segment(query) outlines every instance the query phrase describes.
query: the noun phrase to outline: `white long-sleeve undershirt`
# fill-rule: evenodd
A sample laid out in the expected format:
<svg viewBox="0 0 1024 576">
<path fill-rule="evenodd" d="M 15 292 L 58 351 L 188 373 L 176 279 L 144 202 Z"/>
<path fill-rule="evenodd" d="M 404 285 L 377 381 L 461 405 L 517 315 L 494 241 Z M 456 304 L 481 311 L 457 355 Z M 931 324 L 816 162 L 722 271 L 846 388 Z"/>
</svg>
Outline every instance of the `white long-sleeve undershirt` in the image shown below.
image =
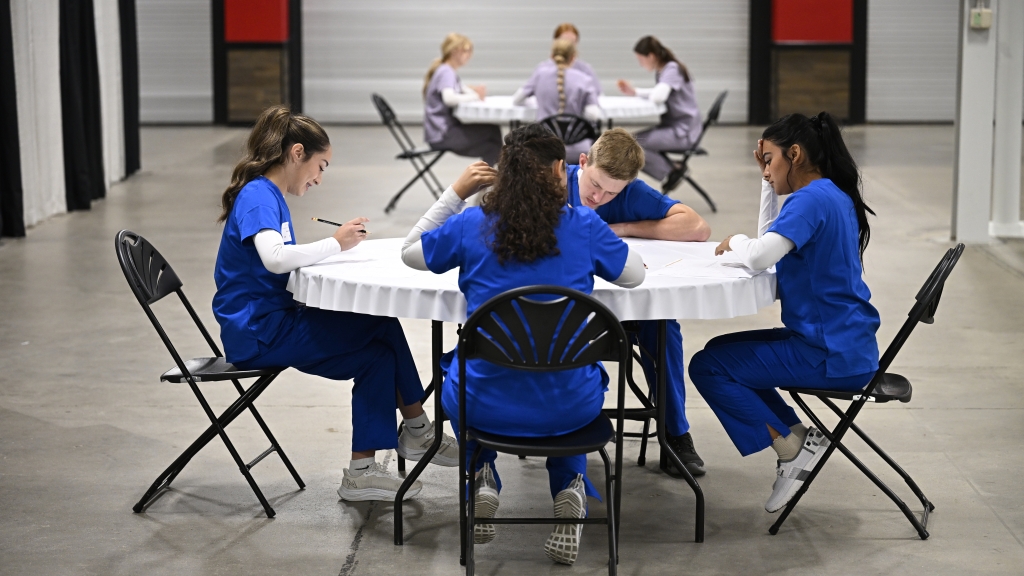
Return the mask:
<svg viewBox="0 0 1024 576">
<path fill-rule="evenodd" d="M 728 245 L 740 258 L 744 265 L 753 270 L 765 270 L 776 264 L 789 252 L 795 248 L 795 244 L 789 239 L 775 232 L 766 232 L 779 214 L 778 197 L 770 184 L 762 179 L 762 186 L 758 227 L 758 239 L 752 239 L 742 234 L 733 235 Z"/>
<path fill-rule="evenodd" d="M 654 88 L 635 88 L 636 95 L 642 98 L 645 98 L 656 104 L 662 104 L 667 101 L 672 91 L 672 87 L 666 83 L 658 83 Z"/>
<path fill-rule="evenodd" d="M 328 257 L 341 252 L 341 246 L 332 236 L 313 243 L 294 245 L 285 245 L 282 235 L 277 230 L 269 229 L 263 229 L 254 236 L 254 244 L 262 262 L 268 271 L 275 274 L 281 274 L 288 273 L 301 267 L 317 263 Z"/>
<path fill-rule="evenodd" d="M 441 95 L 443 103 L 447 106 L 453 108 L 462 103 L 476 101 L 480 100 L 479 94 L 473 90 L 466 90 L 460 93 L 449 87 L 443 89 Z"/>
<path fill-rule="evenodd" d="M 421 240 L 421 236 L 425 232 L 439 228 L 449 218 L 461 212 L 467 207 L 467 203 L 456 194 L 452 187 L 448 187 L 442 195 L 420 219 L 410 232 L 404 242 L 402 249 L 402 260 L 408 266 L 415 269 L 425 271 L 429 270 L 425 262 Z M 640 285 L 645 277 L 645 269 L 641 256 L 633 250 L 629 249 L 626 262 L 622 272 L 618 278 L 612 282 L 619 286 L 630 288 Z"/>
</svg>

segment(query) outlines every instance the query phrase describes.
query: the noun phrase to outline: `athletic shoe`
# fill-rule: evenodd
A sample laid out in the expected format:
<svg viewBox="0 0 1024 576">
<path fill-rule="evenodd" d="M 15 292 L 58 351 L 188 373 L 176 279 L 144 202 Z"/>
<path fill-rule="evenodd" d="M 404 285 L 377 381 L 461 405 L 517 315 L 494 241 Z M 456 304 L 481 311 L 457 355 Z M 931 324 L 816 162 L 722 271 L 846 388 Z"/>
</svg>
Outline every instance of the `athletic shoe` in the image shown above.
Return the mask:
<svg viewBox="0 0 1024 576">
<path fill-rule="evenodd" d="M 374 461 L 362 474 L 357 476 L 353 475 L 347 467 L 343 471 L 343 481 L 337 492 L 341 499 L 347 501 L 393 501 L 404 480 L 388 472 L 386 468 Z M 405 494 L 403 500 L 407 500 L 417 495 L 422 489 L 421 481 L 415 481 Z"/>
<path fill-rule="evenodd" d="M 497 486 L 490 463 L 486 463 L 476 476 L 474 518 L 493 518 L 499 505 L 499 500 Z M 485 544 L 490 542 L 495 538 L 496 532 L 493 524 L 476 524 L 474 528 L 474 544 Z"/>
<path fill-rule="evenodd" d="M 433 425 L 428 425 L 427 431 L 419 436 L 415 436 L 404 426 L 398 442 L 397 451 L 400 456 L 409 461 L 419 461 L 434 441 L 435 434 Z M 459 449 L 456 440 L 445 433 L 441 445 L 430 463 L 448 467 L 454 467 L 458 466 Z"/>
<path fill-rule="evenodd" d="M 545 543 L 545 552 L 548 557 L 555 562 L 568 565 L 574 564 L 578 555 L 582 528 L 582 524 L 557 524 Z M 586 518 L 587 498 L 582 474 L 578 474 L 569 487 L 559 492 L 554 499 L 554 518 Z"/>
<path fill-rule="evenodd" d="M 673 168 L 662 185 L 662 190 L 663 194 L 667 194 L 677 187 L 685 175 L 685 171 L 678 167 L 673 167 Z"/>
<path fill-rule="evenodd" d="M 773 486 L 773 491 L 765 506 L 766 510 L 771 513 L 777 512 L 786 506 L 804 483 L 807 478 L 817 465 L 830 443 L 820 431 L 814 427 L 809 427 L 800 451 L 795 458 L 785 461 L 779 460 L 777 466 L 777 477 Z"/>
<path fill-rule="evenodd" d="M 697 477 L 705 475 L 704 462 L 696 452 L 691 434 L 688 432 L 680 436 L 667 435 L 667 442 L 669 446 L 679 457 L 686 469 L 692 476 Z M 668 462 L 669 470 L 675 473 L 680 473 L 675 466 L 673 461 L 669 458 Z"/>
</svg>

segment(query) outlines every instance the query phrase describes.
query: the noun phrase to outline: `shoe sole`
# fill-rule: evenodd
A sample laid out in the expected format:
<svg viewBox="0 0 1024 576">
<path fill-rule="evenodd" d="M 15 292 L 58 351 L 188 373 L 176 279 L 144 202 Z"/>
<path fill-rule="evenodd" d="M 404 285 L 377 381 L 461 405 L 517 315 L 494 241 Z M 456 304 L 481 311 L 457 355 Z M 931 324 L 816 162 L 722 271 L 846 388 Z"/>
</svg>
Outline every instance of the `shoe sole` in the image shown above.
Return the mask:
<svg viewBox="0 0 1024 576">
<path fill-rule="evenodd" d="M 560 564 L 573 565 L 578 556 L 582 524 L 557 524 L 545 543 L 545 553 L 553 561 Z M 555 518 L 583 518 L 585 514 L 584 504 L 576 493 L 570 492 L 565 494 L 559 493 L 556 497 L 554 504 Z"/>
<path fill-rule="evenodd" d="M 379 488 L 349 489 L 342 485 L 337 491 L 340 499 L 351 502 L 360 501 L 393 501 L 397 495 L 397 491 L 391 491 Z M 414 485 L 404 495 L 403 501 L 408 500 L 417 495 L 423 487 Z"/>
<path fill-rule="evenodd" d="M 775 513 L 785 508 L 796 493 L 801 488 L 805 481 L 794 479 L 782 479 L 791 483 L 785 489 L 784 495 L 780 503 L 776 503 L 774 507 L 769 507 L 770 503 L 766 503 L 765 510 L 770 513 Z M 828 447 L 828 439 L 822 438 L 823 443 L 808 463 L 804 469 L 810 473 L 814 471 Z"/>
<path fill-rule="evenodd" d="M 706 474 L 706 469 L 691 463 L 684 463 L 686 470 L 694 477 L 700 477 Z M 670 461 L 666 470 L 670 475 L 677 476 L 681 476 L 681 474 L 673 463 Z"/>
<path fill-rule="evenodd" d="M 499 505 L 499 500 L 497 494 L 488 492 L 477 493 L 475 500 L 474 513 L 475 518 L 494 518 Z M 495 525 L 491 524 L 479 524 L 474 527 L 474 544 L 485 544 L 493 541 L 496 535 Z"/>
<path fill-rule="evenodd" d="M 404 447 L 399 443 L 396 450 L 399 455 L 406 460 L 411 461 L 419 461 L 428 449 L 416 449 Z M 431 460 L 431 464 L 447 467 L 458 467 L 458 457 L 453 458 L 444 456 L 438 451 Z"/>
</svg>

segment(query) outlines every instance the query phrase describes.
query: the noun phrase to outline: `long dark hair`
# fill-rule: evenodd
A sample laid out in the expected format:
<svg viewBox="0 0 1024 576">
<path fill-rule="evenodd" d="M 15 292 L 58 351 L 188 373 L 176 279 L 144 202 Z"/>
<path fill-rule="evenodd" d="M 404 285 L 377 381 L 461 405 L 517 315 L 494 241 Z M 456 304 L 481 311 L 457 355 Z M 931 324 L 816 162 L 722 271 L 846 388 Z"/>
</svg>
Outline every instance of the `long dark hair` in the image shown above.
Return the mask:
<svg viewBox="0 0 1024 576">
<path fill-rule="evenodd" d="M 634 46 L 633 51 L 638 54 L 647 56 L 653 53 L 661 66 L 674 62 L 679 66 L 681 74 L 686 82 L 690 82 L 690 76 L 687 67 L 680 61 L 676 57 L 671 50 L 661 44 L 657 38 L 649 35 L 641 38 Z"/>
<path fill-rule="evenodd" d="M 565 159 L 565 147 L 561 140 L 541 124 L 530 124 L 514 130 L 505 137 L 499 160 L 500 169 L 493 189 L 484 196 L 481 207 L 488 218 L 494 238 L 490 246 L 502 265 L 509 261 L 528 263 L 546 256 L 560 254 L 555 233 L 562 209 L 566 206 L 566 189 L 552 171 L 552 162 Z"/>
<path fill-rule="evenodd" d="M 823 177 L 831 180 L 836 186 L 850 197 L 855 208 L 859 228 L 858 242 L 861 261 L 870 239 L 870 229 L 867 217 L 868 213 L 875 215 L 874 211 L 865 204 L 862 194 L 860 173 L 842 138 L 840 128 L 831 114 L 823 111 L 810 118 L 798 113 L 785 116 L 767 128 L 762 135 L 762 139 L 772 142 L 781 148 L 786 159 L 792 164 L 792 159 L 788 155 L 789 148 L 794 144 L 799 144 L 803 149 L 811 166 L 815 167 Z"/>
<path fill-rule="evenodd" d="M 330 146 L 329 138 L 321 126 L 314 120 L 305 116 L 291 113 L 288 107 L 276 105 L 265 109 L 257 120 L 246 142 L 243 157 L 233 170 L 231 183 L 223 193 L 221 202 L 222 212 L 217 221 L 224 222 L 230 214 L 236 197 L 243 187 L 275 165 L 284 162 L 288 151 L 295 143 L 302 144 L 307 158 L 313 154 L 327 150 Z"/>
</svg>

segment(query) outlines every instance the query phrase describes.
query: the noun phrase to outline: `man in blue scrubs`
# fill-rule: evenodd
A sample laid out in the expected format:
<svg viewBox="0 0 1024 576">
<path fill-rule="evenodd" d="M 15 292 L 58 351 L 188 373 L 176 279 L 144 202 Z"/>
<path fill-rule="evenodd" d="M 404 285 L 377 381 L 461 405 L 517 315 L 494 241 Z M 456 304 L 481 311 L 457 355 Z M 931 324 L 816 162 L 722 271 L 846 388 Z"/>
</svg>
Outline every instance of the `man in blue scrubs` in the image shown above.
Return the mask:
<svg viewBox="0 0 1024 576">
<path fill-rule="evenodd" d="M 644 152 L 631 134 L 619 127 L 603 133 L 587 154 L 580 154 L 579 166 L 567 166 L 568 203 L 573 206 L 585 206 L 594 210 L 618 236 L 677 241 L 707 241 L 711 233 L 709 225 L 691 208 L 656 191 L 636 177 L 644 163 Z M 670 319 L 667 328 L 667 384 L 666 413 L 668 442 L 692 475 L 701 477 L 705 472 L 703 462 L 695 450 L 685 414 L 685 372 L 683 364 L 682 337 L 678 322 Z M 657 351 L 657 321 L 641 321 L 636 341 L 651 353 Z M 645 357 L 642 364 L 649 381 L 654 381 L 654 367 L 650 359 Z"/>
</svg>

